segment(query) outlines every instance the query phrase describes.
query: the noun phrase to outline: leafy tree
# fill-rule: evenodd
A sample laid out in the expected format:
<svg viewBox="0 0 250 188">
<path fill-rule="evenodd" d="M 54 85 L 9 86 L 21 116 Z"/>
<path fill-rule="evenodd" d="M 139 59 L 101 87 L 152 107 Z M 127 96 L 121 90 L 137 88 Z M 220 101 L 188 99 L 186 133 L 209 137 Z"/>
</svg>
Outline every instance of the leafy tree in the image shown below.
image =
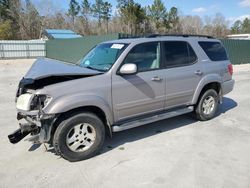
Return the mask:
<svg viewBox="0 0 250 188">
<path fill-rule="evenodd" d="M 250 19 L 249 18 L 245 18 L 242 23 L 242 33 L 250 33 Z"/>
<path fill-rule="evenodd" d="M 20 0 L 0 0 L 0 22 L 5 23 L 4 25 L 6 26 L 6 23 L 10 24 L 11 26 L 11 30 L 8 32 L 14 37 L 11 39 L 15 39 L 19 38 L 19 29 L 20 31 L 19 22 L 19 16 L 21 8 L 21 4 Z M 5 22 L 6 20 L 7 22 Z"/>
<path fill-rule="evenodd" d="M 24 20 L 23 18 L 24 25 L 23 29 L 26 30 L 26 38 L 38 38 L 40 33 L 41 25 L 41 18 L 37 10 L 33 4 L 32 4 L 30 0 L 26 0 L 26 9 L 24 13 Z"/>
<path fill-rule="evenodd" d="M 98 22 L 98 27 L 101 27 L 101 24 L 102 20 L 105 21 L 106 25 L 106 32 L 108 32 L 108 23 L 111 16 L 111 11 L 112 5 L 108 2 L 101 0 L 96 0 L 92 7 L 93 16 L 97 18 Z"/>
<path fill-rule="evenodd" d="M 11 4 L 10 0 L 0 0 L 0 21 L 3 20 L 11 19 L 10 18 L 9 12 Z"/>
<path fill-rule="evenodd" d="M 152 21 L 157 32 L 163 32 L 167 30 L 169 32 L 177 32 L 177 28 L 179 21 L 178 10 L 176 7 L 172 7 L 168 13 L 166 9 L 166 8 L 161 0 L 154 0 L 153 4 L 150 6 L 148 6 L 148 16 L 151 21 Z"/>
<path fill-rule="evenodd" d="M 236 20 L 231 28 L 231 33 L 236 34 L 240 33 L 242 29 L 242 22 L 239 20 L 237 20 L 237 22 Z"/>
<path fill-rule="evenodd" d="M 81 12 L 84 19 L 85 25 L 85 29 L 84 27 L 85 32 L 88 32 L 89 34 L 89 16 L 90 16 L 92 11 L 91 9 L 91 5 L 88 0 L 83 0 L 81 6 L 82 9 Z"/>
<path fill-rule="evenodd" d="M 146 13 L 145 9 L 142 8 L 140 4 L 136 3 L 132 0 L 127 1 L 125 0 L 122 0 L 118 1 L 118 7 L 120 15 L 124 23 L 126 24 L 128 33 L 134 35 L 138 34 L 139 31 L 141 26 L 146 18 Z"/>
<path fill-rule="evenodd" d="M 75 19 L 78 14 L 79 14 L 80 10 L 80 6 L 76 0 L 70 0 L 68 12 L 68 15 L 71 17 L 73 25 L 73 29 L 75 29 Z"/>
<path fill-rule="evenodd" d="M 165 7 L 162 1 L 160 0 L 154 0 L 153 4 L 150 6 L 148 6 L 148 15 L 150 19 L 151 20 L 153 21 L 156 29 L 158 31 L 161 26 L 162 28 L 165 19 L 166 19 L 167 12 Z"/>
<path fill-rule="evenodd" d="M 9 25 L 11 25 L 11 29 L 9 32 L 12 37 L 12 39 L 20 39 L 38 38 L 40 32 L 41 26 L 41 21 L 40 16 L 37 10 L 31 2 L 30 0 L 20 1 L 22 0 L 0 0 L 0 10 L 1 20 L 5 21 L 3 25 L 2 25 L 4 29 L 5 32 Z"/>
<path fill-rule="evenodd" d="M 96 3 L 92 5 L 92 8 L 93 16 L 97 18 L 98 22 L 98 26 L 100 27 L 101 26 L 102 12 L 103 4 L 104 4 L 103 0 L 97 0 L 94 2 Z"/>
<path fill-rule="evenodd" d="M 246 18 L 242 21 L 238 20 L 234 22 L 233 26 L 231 28 L 231 33 L 235 34 L 242 33 L 250 33 L 250 19 L 248 18 Z"/>
<path fill-rule="evenodd" d="M 139 1 L 131 0 L 117 0 L 117 14 L 111 16 L 111 7 L 110 0 L 95 0 L 93 5 L 91 4 L 92 0 L 81 0 L 81 5 L 79 4 L 80 0 L 70 0 L 68 11 L 66 14 L 64 12 L 56 11 L 40 16 L 36 8 L 32 3 L 35 0 L 0 0 L 0 37 L 6 39 L 27 39 L 38 38 L 41 28 L 57 28 L 64 29 L 73 27 L 78 32 L 84 34 L 101 34 L 111 32 L 122 32 L 134 35 L 138 35 L 155 32 L 185 33 L 196 34 L 204 34 L 222 37 L 226 35 L 229 31 L 227 22 L 223 16 L 219 14 L 202 19 L 198 16 L 185 16 L 179 17 L 178 9 L 174 7 L 167 11 L 164 0 L 154 0 L 152 5 L 146 7 L 142 7 Z M 231 29 L 232 33 L 250 33 L 250 19 L 246 19 L 242 21 L 235 22 Z M 49 5 L 48 6 L 45 2 L 47 10 Z M 66 19 L 67 15 L 70 19 Z M 79 17 L 78 16 L 81 10 L 81 13 Z M 45 0 L 51 2 L 51 0 Z M 57 8 L 51 8 L 54 10 Z"/>
<path fill-rule="evenodd" d="M 88 19 L 91 14 L 92 9 L 91 11 L 91 5 L 88 0 L 83 0 L 82 3 L 81 8 L 82 6 L 82 11 L 81 12 L 83 16 L 85 19 L 85 20 L 89 20 Z"/>
<path fill-rule="evenodd" d="M 175 28 L 179 21 L 178 10 L 176 7 L 172 7 L 169 12 L 167 18 L 167 20 L 165 22 L 165 27 L 168 29 L 175 29 Z"/>
<path fill-rule="evenodd" d="M 130 5 L 128 4 L 130 3 L 134 3 L 134 1 L 132 0 L 117 0 L 117 8 L 121 8 L 122 7 Z"/>
<path fill-rule="evenodd" d="M 108 23 L 111 16 L 111 12 L 112 6 L 109 2 L 104 2 L 102 6 L 102 18 L 105 22 L 106 20 L 106 31 L 108 34 Z"/>
<path fill-rule="evenodd" d="M 11 29 L 11 24 L 10 20 L 6 20 L 8 21 L 5 21 L 1 23 L 0 24 L 0 40 L 7 40 L 12 39 L 13 35 L 12 37 L 12 31 L 11 33 L 12 27 Z"/>
</svg>

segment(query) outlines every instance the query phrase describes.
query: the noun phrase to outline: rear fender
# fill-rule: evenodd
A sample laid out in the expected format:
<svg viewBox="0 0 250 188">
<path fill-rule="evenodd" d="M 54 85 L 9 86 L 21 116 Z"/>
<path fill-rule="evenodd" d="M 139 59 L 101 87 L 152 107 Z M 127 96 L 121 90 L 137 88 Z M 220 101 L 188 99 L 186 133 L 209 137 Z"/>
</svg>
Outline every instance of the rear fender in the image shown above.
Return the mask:
<svg viewBox="0 0 250 188">
<path fill-rule="evenodd" d="M 196 104 L 199 98 L 200 94 L 202 90 L 207 84 L 215 82 L 219 83 L 221 86 L 222 81 L 222 77 L 220 75 L 216 74 L 210 74 L 208 75 L 203 77 L 200 81 L 196 89 L 192 100 L 192 104 Z M 220 94 L 221 96 L 221 91 Z"/>
</svg>

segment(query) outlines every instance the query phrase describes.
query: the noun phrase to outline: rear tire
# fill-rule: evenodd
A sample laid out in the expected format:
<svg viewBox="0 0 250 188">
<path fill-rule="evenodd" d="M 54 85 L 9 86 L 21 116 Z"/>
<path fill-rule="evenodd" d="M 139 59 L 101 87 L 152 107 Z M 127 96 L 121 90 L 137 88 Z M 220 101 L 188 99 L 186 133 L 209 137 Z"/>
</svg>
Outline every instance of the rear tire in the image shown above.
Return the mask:
<svg viewBox="0 0 250 188">
<path fill-rule="evenodd" d="M 218 108 L 218 104 L 219 98 L 218 93 L 213 89 L 208 89 L 208 90 L 204 92 L 200 98 L 200 99 L 197 105 L 196 106 L 195 111 L 196 117 L 198 120 L 205 121 L 209 120 L 215 117 Z"/>
<path fill-rule="evenodd" d="M 61 122 L 55 132 L 53 140 L 53 145 L 55 150 L 57 154 L 68 160 L 72 162 L 83 160 L 90 158 L 96 155 L 101 149 L 104 142 L 105 136 L 105 130 L 103 122 L 94 114 L 89 112 L 84 112 L 82 113 L 73 114 L 66 119 Z"/>
</svg>

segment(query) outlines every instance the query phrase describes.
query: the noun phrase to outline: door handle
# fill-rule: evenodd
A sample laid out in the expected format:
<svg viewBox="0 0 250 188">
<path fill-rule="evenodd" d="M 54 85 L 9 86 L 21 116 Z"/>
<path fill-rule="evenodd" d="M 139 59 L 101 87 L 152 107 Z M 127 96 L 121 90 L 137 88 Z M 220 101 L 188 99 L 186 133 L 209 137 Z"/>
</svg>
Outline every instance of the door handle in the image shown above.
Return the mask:
<svg viewBox="0 0 250 188">
<path fill-rule="evenodd" d="M 194 72 L 196 73 L 195 74 L 200 76 L 204 73 L 202 71 L 198 70 Z"/>
<path fill-rule="evenodd" d="M 151 78 L 151 81 L 161 81 L 163 79 L 157 76 L 153 76 L 155 77 Z"/>
</svg>

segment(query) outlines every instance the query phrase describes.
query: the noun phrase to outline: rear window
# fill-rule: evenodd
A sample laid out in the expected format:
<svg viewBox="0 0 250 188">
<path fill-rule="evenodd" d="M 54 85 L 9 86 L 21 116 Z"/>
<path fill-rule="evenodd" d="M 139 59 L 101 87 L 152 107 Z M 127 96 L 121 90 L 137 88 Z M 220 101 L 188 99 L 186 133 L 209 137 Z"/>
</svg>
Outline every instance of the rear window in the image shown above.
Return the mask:
<svg viewBox="0 0 250 188">
<path fill-rule="evenodd" d="M 209 58 L 213 61 L 219 61 L 228 60 L 227 54 L 224 48 L 220 42 L 198 42 L 201 47 L 205 52 Z"/>
</svg>

